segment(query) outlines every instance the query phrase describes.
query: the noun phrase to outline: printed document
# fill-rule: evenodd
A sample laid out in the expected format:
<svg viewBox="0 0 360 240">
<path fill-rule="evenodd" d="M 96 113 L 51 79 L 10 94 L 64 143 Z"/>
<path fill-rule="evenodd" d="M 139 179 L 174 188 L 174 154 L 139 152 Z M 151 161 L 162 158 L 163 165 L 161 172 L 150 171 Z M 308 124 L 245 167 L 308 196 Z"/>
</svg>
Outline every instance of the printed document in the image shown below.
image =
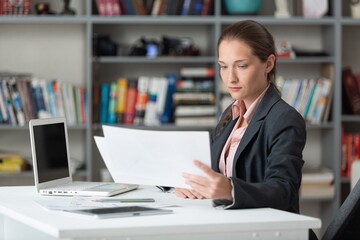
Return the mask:
<svg viewBox="0 0 360 240">
<path fill-rule="evenodd" d="M 155 185 L 175 187 L 189 188 L 181 174 L 185 172 L 204 176 L 204 173 L 193 164 L 193 160 L 198 160 L 211 167 L 210 142 L 208 131 L 165 131 L 145 130 L 108 126 L 103 125 L 103 129 L 104 137 L 94 137 L 98 148 L 103 159 L 109 171 L 115 182 L 145 185 Z"/>
</svg>

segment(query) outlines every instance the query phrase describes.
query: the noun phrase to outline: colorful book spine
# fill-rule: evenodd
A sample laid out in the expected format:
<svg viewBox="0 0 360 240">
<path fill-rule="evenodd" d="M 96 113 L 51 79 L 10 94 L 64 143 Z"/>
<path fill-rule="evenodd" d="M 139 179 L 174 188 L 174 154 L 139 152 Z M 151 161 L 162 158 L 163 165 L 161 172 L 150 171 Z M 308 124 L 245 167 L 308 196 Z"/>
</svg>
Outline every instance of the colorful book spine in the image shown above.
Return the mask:
<svg viewBox="0 0 360 240">
<path fill-rule="evenodd" d="M 112 82 L 110 86 L 109 99 L 108 116 L 107 122 L 111 124 L 114 124 L 116 121 L 116 98 L 117 84 L 116 82 Z"/>
<path fill-rule="evenodd" d="M 124 123 L 127 124 L 133 124 L 134 122 L 135 115 L 136 111 L 135 106 L 136 106 L 137 92 L 137 81 L 129 81 L 129 86 L 128 86 L 126 102 L 126 107 L 124 117 Z"/>
<path fill-rule="evenodd" d="M 110 86 L 108 83 L 105 83 L 101 84 L 101 94 L 100 111 L 100 123 L 105 124 L 103 123 L 107 123 L 108 112 L 109 96 Z"/>
<path fill-rule="evenodd" d="M 123 123 L 123 120 L 126 107 L 127 93 L 128 83 L 127 79 L 123 78 L 121 78 L 117 80 L 117 93 L 116 112 L 116 123 Z"/>
<path fill-rule="evenodd" d="M 143 76 L 138 78 L 138 93 L 135 108 L 136 113 L 135 114 L 134 124 L 137 125 L 141 125 L 144 123 L 144 119 L 146 108 L 146 106 L 148 101 L 148 97 L 149 79 L 150 81 L 149 77 Z"/>
<path fill-rule="evenodd" d="M 164 109 L 162 115 L 160 119 L 160 122 L 164 124 L 172 122 L 173 110 L 173 94 L 174 94 L 176 90 L 177 80 L 178 77 L 176 75 L 172 74 L 168 74 L 166 78 L 168 83 L 167 86 L 167 92 L 166 96 Z"/>
</svg>

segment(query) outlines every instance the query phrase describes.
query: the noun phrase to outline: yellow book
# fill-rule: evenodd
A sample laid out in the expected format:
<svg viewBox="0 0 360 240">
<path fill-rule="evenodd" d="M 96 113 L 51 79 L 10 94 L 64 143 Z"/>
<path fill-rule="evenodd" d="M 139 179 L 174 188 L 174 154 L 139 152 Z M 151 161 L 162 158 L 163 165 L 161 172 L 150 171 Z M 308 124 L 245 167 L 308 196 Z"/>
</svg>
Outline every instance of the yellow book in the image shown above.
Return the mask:
<svg viewBox="0 0 360 240">
<path fill-rule="evenodd" d="M 122 123 L 125 111 L 126 105 L 126 97 L 128 84 L 127 79 L 123 78 L 119 78 L 117 82 L 116 102 L 116 123 Z"/>
</svg>

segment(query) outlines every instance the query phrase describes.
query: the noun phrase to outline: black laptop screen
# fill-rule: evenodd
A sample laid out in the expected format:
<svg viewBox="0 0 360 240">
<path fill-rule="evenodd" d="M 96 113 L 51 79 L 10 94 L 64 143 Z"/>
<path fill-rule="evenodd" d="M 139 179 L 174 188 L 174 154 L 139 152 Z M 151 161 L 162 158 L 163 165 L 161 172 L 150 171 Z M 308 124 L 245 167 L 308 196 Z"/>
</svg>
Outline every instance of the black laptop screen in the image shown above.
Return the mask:
<svg viewBox="0 0 360 240">
<path fill-rule="evenodd" d="M 55 180 L 60 178 L 69 177 L 69 169 L 67 155 L 67 146 L 66 141 L 65 128 L 64 123 L 56 123 L 52 124 L 48 124 L 36 126 L 33 127 L 34 137 L 34 142 L 36 155 L 38 178 L 39 183 Z"/>
</svg>

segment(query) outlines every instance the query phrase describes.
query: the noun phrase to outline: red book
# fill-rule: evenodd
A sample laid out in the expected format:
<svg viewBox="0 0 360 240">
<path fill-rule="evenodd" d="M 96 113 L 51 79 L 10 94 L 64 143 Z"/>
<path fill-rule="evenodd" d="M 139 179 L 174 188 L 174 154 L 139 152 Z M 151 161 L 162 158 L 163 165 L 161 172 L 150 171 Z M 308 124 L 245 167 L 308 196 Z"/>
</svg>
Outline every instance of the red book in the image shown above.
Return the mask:
<svg viewBox="0 0 360 240">
<path fill-rule="evenodd" d="M 133 124 L 136 112 L 136 107 L 135 109 L 136 103 L 138 90 L 137 89 L 137 82 L 135 81 L 129 81 L 128 90 L 127 89 L 126 105 L 124 117 L 124 123 L 127 124 Z"/>
</svg>

